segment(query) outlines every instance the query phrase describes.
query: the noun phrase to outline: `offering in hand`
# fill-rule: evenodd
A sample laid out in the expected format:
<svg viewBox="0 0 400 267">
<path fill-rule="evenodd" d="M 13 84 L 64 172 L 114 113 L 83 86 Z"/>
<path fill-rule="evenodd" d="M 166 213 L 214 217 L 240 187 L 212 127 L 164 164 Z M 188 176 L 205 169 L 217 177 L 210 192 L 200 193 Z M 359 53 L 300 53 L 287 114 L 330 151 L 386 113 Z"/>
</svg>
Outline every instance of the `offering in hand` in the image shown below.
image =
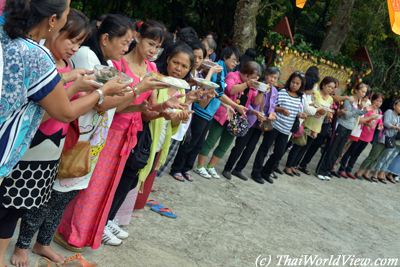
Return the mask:
<svg viewBox="0 0 400 267">
<path fill-rule="evenodd" d="M 207 90 L 212 90 L 220 87 L 219 86 L 219 85 L 215 83 L 202 78 L 193 78 L 193 79 L 199 87 L 200 87 Z"/>
<path fill-rule="evenodd" d="M 209 69 L 213 67 L 216 67 L 221 69 L 222 71 L 222 67 L 218 64 L 210 60 L 204 60 L 201 65 L 201 67 L 205 69 Z"/>
<path fill-rule="evenodd" d="M 167 76 L 157 73 L 152 72 L 147 74 L 146 75 L 151 77 L 161 82 L 165 83 L 174 88 L 180 89 L 184 89 L 186 90 L 190 89 L 190 86 L 185 80 L 176 78 L 169 76 Z"/>
<path fill-rule="evenodd" d="M 115 78 L 119 78 L 121 83 L 124 83 L 129 84 L 133 82 L 133 79 L 124 73 L 120 72 L 116 69 L 113 67 L 100 65 L 96 65 L 94 68 L 94 74 L 96 78 L 97 82 L 103 83 L 103 84 Z"/>
<path fill-rule="evenodd" d="M 256 81 L 251 81 L 252 84 L 254 88 L 261 92 L 266 93 L 264 92 L 269 92 L 270 90 L 270 85 L 260 82 Z"/>
</svg>

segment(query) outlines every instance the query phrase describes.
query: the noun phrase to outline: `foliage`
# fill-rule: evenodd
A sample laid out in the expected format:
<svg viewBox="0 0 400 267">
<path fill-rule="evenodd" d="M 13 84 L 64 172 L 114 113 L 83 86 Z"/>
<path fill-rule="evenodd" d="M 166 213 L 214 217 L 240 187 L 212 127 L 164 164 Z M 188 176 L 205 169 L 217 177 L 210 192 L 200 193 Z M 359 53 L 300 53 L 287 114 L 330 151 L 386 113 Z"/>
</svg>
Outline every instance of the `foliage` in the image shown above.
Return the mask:
<svg viewBox="0 0 400 267">
<path fill-rule="evenodd" d="M 399 53 L 400 37 L 391 32 L 389 22 L 386 1 L 368 0 L 357 0 L 352 11 L 351 30 L 341 51 L 342 57 L 333 58 L 329 55 L 318 52 L 323 40 L 336 11 L 338 0 L 308 0 L 303 10 L 296 8 L 294 4 L 295 0 L 262 0 L 257 20 L 257 40 L 258 48 L 260 52 L 265 38 L 274 38 L 268 34 L 284 15 L 288 17 L 296 40 L 295 45 L 296 49 L 302 53 L 312 53 L 315 57 L 333 61 L 340 65 L 351 66 L 351 58 L 358 48 L 364 46 L 368 48 L 374 67 L 372 74 L 363 79 L 371 85 L 374 90 L 379 91 L 391 96 L 400 94 L 398 80 L 400 76 L 400 60 Z M 234 14 L 237 0 L 154 0 L 150 1 L 132 0 L 74 0 L 71 5 L 79 9 L 92 18 L 96 17 L 104 13 L 123 13 L 133 18 L 145 19 L 150 18 L 164 22 L 171 31 L 189 25 L 193 27 L 202 35 L 210 31 L 216 32 L 219 37 L 218 43 L 222 46 L 232 43 Z"/>
</svg>

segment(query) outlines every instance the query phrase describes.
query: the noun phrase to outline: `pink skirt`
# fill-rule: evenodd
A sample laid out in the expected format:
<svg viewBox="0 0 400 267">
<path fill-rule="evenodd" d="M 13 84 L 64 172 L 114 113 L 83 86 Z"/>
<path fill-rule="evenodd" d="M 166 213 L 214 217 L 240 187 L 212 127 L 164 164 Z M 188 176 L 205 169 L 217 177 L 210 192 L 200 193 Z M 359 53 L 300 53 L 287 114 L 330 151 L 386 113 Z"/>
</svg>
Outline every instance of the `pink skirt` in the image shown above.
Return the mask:
<svg viewBox="0 0 400 267">
<path fill-rule="evenodd" d="M 120 152 L 128 145 L 132 149 L 136 144 L 137 140 L 136 136 L 130 139 L 130 144 L 126 144 L 126 131 L 117 130 L 110 128 L 105 146 L 100 155 L 88 187 L 80 192 L 68 206 L 64 212 L 58 231 L 70 245 L 81 248 L 86 246 L 90 246 L 94 249 L 98 249 L 101 244 L 103 231 L 107 221 L 112 202 L 129 154 Z"/>
</svg>

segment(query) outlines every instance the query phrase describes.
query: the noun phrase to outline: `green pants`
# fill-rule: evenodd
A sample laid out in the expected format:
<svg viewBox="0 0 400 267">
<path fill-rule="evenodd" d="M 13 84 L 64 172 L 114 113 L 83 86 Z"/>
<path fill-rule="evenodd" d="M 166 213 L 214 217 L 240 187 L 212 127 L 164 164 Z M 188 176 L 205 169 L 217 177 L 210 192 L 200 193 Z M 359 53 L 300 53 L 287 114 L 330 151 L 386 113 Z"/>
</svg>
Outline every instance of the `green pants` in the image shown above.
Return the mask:
<svg viewBox="0 0 400 267">
<path fill-rule="evenodd" d="M 360 167 L 360 169 L 363 169 L 372 170 L 374 165 L 377 163 L 378 159 L 385 149 L 385 145 L 377 142 L 375 143 L 374 143 L 368 156 L 362 163 Z"/>
<path fill-rule="evenodd" d="M 207 156 L 208 156 L 209 152 L 214 148 L 219 139 L 219 143 L 215 150 L 214 149 L 213 155 L 219 158 L 222 158 L 233 142 L 234 138 L 231 134 L 227 131 L 225 126 L 221 126 L 217 121 L 213 119 L 212 123 L 211 121 L 211 126 L 206 139 L 200 152 L 200 155 Z"/>
</svg>

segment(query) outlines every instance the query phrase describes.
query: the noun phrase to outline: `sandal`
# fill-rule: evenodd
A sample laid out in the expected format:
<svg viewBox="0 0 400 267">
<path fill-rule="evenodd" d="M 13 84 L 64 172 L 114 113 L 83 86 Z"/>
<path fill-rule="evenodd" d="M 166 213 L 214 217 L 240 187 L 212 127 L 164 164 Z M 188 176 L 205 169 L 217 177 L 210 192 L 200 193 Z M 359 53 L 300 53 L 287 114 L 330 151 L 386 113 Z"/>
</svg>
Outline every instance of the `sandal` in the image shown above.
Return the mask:
<svg viewBox="0 0 400 267">
<path fill-rule="evenodd" d="M 62 247 L 70 251 L 75 252 L 83 252 L 84 250 L 84 248 L 80 248 L 73 246 L 69 244 L 68 243 L 68 242 L 64 240 L 63 236 L 58 232 L 56 232 L 53 239 L 54 239 L 55 243 L 56 243 Z"/>
<path fill-rule="evenodd" d="M 177 215 L 174 214 L 171 209 L 164 207 L 161 205 L 156 205 L 151 207 L 151 210 L 161 215 L 169 218 L 173 218 L 173 219 L 177 218 Z"/>
<path fill-rule="evenodd" d="M 386 179 L 390 182 L 394 184 L 396 184 L 396 183 L 393 178 L 389 176 L 390 177 L 386 177 Z"/>
<path fill-rule="evenodd" d="M 386 182 L 386 179 L 384 178 L 377 177 L 378 180 L 384 184 L 388 184 Z"/>
<path fill-rule="evenodd" d="M 287 175 L 293 177 L 294 175 L 291 171 L 292 171 L 291 168 L 286 168 L 282 171 Z M 289 171 L 290 170 L 290 173 Z"/>
<path fill-rule="evenodd" d="M 301 175 L 296 168 L 291 168 L 293 174 L 296 176 L 300 177 Z"/>
<path fill-rule="evenodd" d="M 151 199 L 146 202 L 146 206 L 151 207 L 155 205 L 160 205 L 160 203 L 158 201 Z"/>
<path fill-rule="evenodd" d="M 377 178 L 373 176 L 370 178 L 371 182 L 378 183 L 379 182 Z"/>
<path fill-rule="evenodd" d="M 181 182 L 184 182 L 185 181 L 185 177 L 181 174 L 183 173 L 177 172 L 175 173 L 170 173 L 171 176 L 175 179 Z"/>
<path fill-rule="evenodd" d="M 68 266 L 70 262 L 72 264 L 74 265 L 71 266 L 77 266 L 74 264 L 78 263 L 79 263 L 79 266 L 84 267 L 96 267 L 97 265 L 98 264 L 94 263 L 88 261 L 80 254 L 76 254 L 72 256 L 67 258 L 64 262 L 63 266 Z"/>
<path fill-rule="evenodd" d="M 188 172 L 184 172 L 183 174 L 182 172 L 183 177 L 187 180 L 191 182 L 193 182 L 193 178 L 192 175 Z"/>
</svg>

